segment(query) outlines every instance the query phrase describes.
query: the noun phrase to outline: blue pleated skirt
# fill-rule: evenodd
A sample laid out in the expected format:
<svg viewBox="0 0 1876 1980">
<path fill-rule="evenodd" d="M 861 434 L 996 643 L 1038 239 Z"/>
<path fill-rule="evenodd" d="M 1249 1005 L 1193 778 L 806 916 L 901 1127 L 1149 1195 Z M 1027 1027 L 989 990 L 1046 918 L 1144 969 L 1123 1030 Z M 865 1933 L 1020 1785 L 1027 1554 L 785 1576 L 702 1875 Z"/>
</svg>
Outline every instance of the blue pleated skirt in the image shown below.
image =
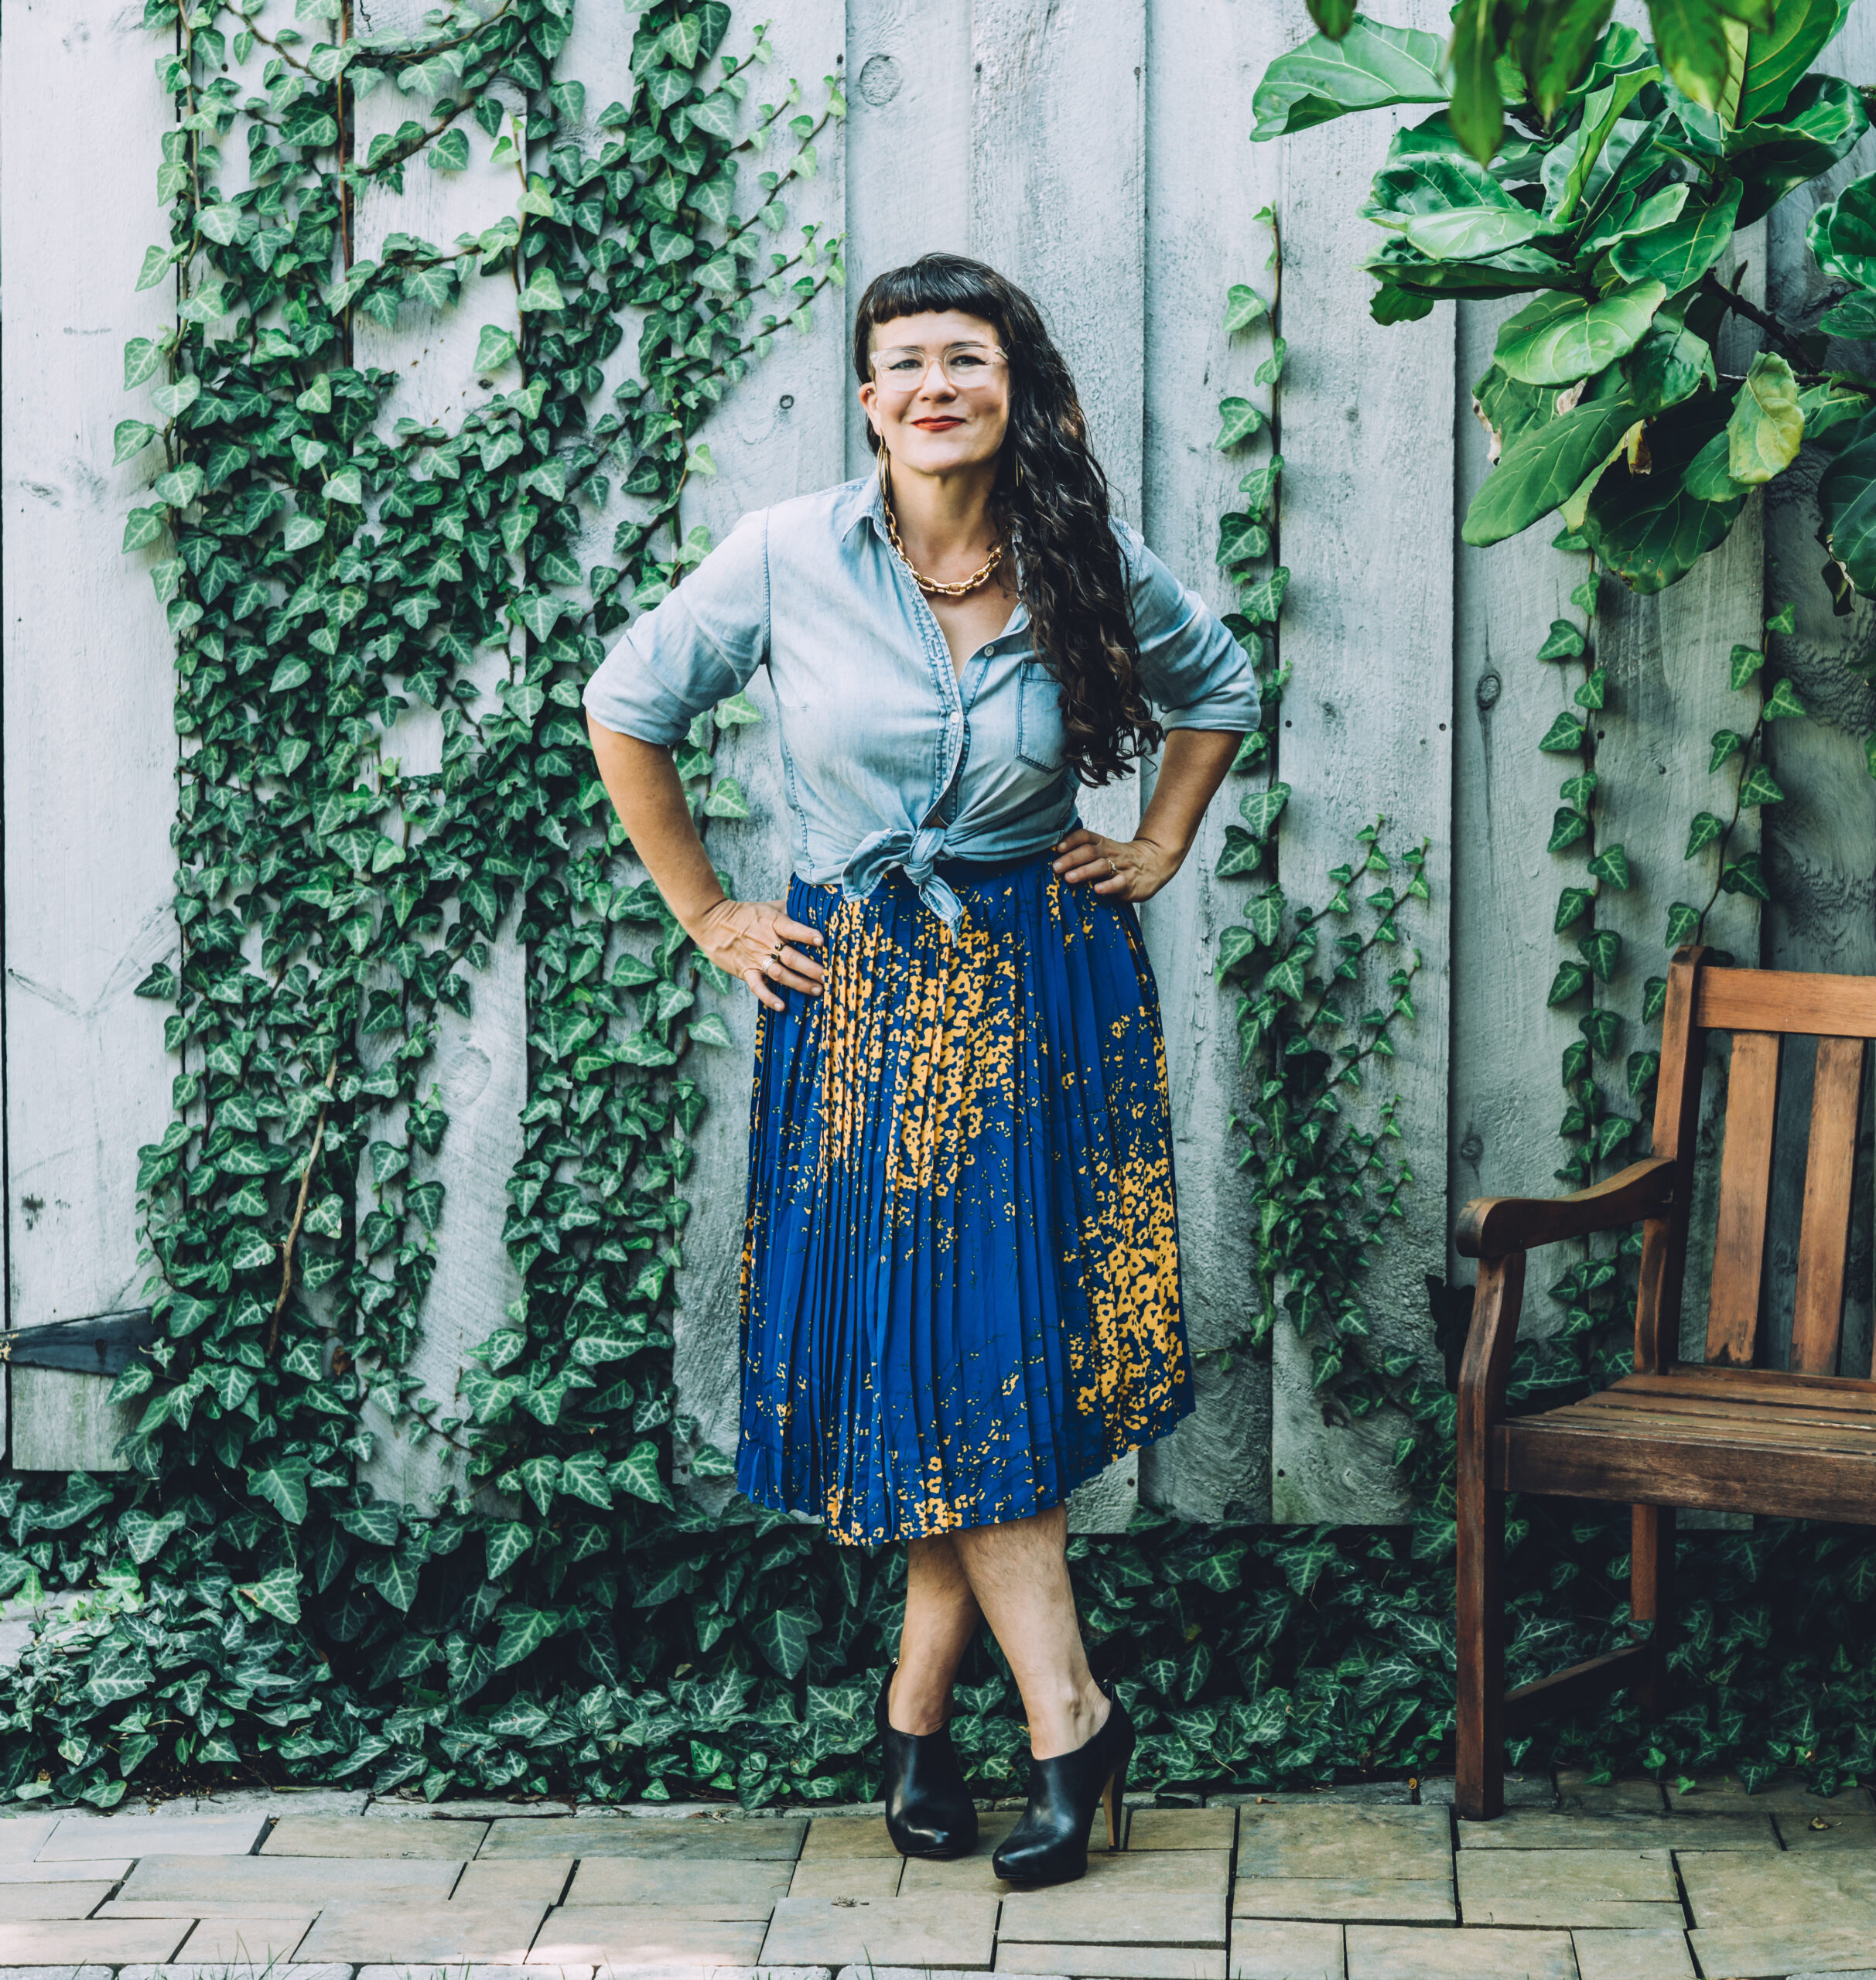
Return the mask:
<svg viewBox="0 0 1876 1980">
<path fill-rule="evenodd" d="M 788 1008 L 759 1015 L 741 1291 L 743 1356 L 738 1484 L 756 1503 L 818 1516 L 838 1541 L 869 1545 L 1020 1519 L 1047 1510 L 1120 1455 L 1165 1436 L 1192 1407 L 1190 1359 L 1183 1325 L 1165 1053 L 1154 983 L 1134 908 L 1061 883 L 1047 853 L 984 879 L 941 865 L 965 905 L 955 940 L 897 868 L 863 901 L 794 878 L 788 912 L 823 932 L 824 995 L 783 992 Z"/>
</svg>

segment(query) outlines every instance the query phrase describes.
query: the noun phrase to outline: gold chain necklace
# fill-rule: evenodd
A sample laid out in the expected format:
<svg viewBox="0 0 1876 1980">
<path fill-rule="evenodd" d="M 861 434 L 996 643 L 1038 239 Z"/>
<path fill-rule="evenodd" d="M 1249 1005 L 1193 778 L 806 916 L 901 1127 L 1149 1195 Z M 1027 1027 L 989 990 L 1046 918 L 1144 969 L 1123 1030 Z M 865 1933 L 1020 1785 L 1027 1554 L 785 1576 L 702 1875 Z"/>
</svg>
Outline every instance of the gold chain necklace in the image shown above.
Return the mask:
<svg viewBox="0 0 1876 1980">
<path fill-rule="evenodd" d="M 911 561 L 900 537 L 890 501 L 883 495 L 883 503 L 891 548 L 922 590 L 951 598 L 964 597 L 987 582 L 1003 560 L 1003 548 L 1000 541 L 993 546 L 988 558 L 976 572 L 964 580 L 948 583 L 931 578 L 920 572 Z"/>
</svg>

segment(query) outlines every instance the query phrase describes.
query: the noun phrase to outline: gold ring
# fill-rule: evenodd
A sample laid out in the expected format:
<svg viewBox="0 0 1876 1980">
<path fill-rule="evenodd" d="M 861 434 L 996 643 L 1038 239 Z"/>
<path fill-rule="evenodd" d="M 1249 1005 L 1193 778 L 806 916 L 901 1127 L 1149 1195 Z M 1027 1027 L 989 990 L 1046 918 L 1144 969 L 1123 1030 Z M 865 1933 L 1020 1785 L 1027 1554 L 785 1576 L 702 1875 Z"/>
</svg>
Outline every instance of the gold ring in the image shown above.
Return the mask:
<svg viewBox="0 0 1876 1980">
<path fill-rule="evenodd" d="M 1115 876 L 1118 872 L 1116 862 L 1112 855 L 1109 855 L 1109 862 L 1110 872 L 1110 877 Z"/>
</svg>

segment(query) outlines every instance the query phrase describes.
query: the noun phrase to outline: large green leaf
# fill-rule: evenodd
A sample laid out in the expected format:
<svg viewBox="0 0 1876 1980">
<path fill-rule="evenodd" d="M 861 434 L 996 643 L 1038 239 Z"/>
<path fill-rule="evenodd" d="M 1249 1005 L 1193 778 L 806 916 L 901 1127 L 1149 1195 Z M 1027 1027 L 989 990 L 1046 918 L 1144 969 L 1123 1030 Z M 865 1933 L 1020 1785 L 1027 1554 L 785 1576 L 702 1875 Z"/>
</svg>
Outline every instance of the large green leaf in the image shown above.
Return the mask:
<svg viewBox="0 0 1876 1980">
<path fill-rule="evenodd" d="M 1597 38 L 1603 30 L 1613 9 L 1613 0 L 1536 0 L 1536 4 L 1527 4 L 1513 46 L 1531 98 L 1545 122 L 1550 123 L 1588 63 Z"/>
<path fill-rule="evenodd" d="M 1686 327 L 1675 309 L 1664 309 L 1657 314 L 1649 333 L 1623 361 L 1622 374 L 1638 411 L 1649 418 L 1688 398 L 1703 387 L 1717 387 L 1717 368 L 1712 349 L 1707 340 Z"/>
<path fill-rule="evenodd" d="M 1737 396 L 1728 425 L 1728 473 L 1734 482 L 1752 486 L 1770 481 L 1789 466 L 1796 456 L 1804 435 L 1804 418 L 1799 402 L 1799 387 L 1789 365 L 1781 356 L 1762 352 L 1755 357 Z"/>
<path fill-rule="evenodd" d="M 1462 526 L 1463 541 L 1474 545 L 1491 544 L 1515 534 L 1558 506 L 1577 490 L 1595 466 L 1606 459 L 1638 415 L 1626 396 L 1574 409 L 1527 432 L 1510 446 L 1474 500 Z"/>
<path fill-rule="evenodd" d="M 1611 251 L 1611 263 L 1618 274 L 1631 282 L 1659 280 L 1670 295 L 1676 295 L 1698 280 L 1721 258 L 1734 230 L 1743 187 L 1734 182 L 1713 203 L 1689 206 L 1669 224 L 1621 239 Z"/>
<path fill-rule="evenodd" d="M 1876 290 L 1876 173 L 1854 180 L 1840 192 L 1835 200 L 1816 208 L 1807 227 L 1807 241 L 1824 272 L 1866 290 Z"/>
<path fill-rule="evenodd" d="M 1475 261 L 1440 261 L 1422 253 L 1403 237 L 1387 241 L 1379 253 L 1362 265 L 1366 271 L 1409 293 L 1438 299 L 1452 296 L 1482 299 L 1529 295 L 1534 288 L 1575 288 L 1575 278 L 1570 266 L 1528 243 Z"/>
<path fill-rule="evenodd" d="M 1605 173 L 1614 169 L 1615 159 L 1604 162 L 1603 153 L 1624 111 L 1642 88 L 1659 77 L 1659 70 L 1649 67 L 1618 73 L 1585 99 L 1581 118 L 1576 130 L 1546 159 L 1543 176 L 1551 224 L 1559 227 L 1573 217 L 1586 193 L 1592 195 L 1598 189 L 1598 166 L 1603 163 Z"/>
<path fill-rule="evenodd" d="M 1436 260 L 1470 261 L 1523 244 L 1542 230 L 1540 218 L 1506 192 L 1487 169 L 1468 156 L 1451 153 L 1422 153 L 1377 173 L 1362 215 L 1383 227 L 1403 234 L 1415 250 Z"/>
<path fill-rule="evenodd" d="M 1876 594 L 1876 413 L 1864 417 L 1850 434 L 1848 442 L 1820 477 L 1818 493 L 1823 538 L 1832 557 L 1841 565 L 1857 590 L 1866 596 Z"/>
<path fill-rule="evenodd" d="M 1720 106 L 1727 79 L 1730 57 L 1727 26 L 1721 9 L 1711 0 L 1649 0 L 1649 17 L 1660 61 L 1678 87 L 1693 100 L 1710 111 Z"/>
<path fill-rule="evenodd" d="M 1776 114 L 1784 105 L 1793 87 L 1836 33 L 1849 9 L 1850 0 L 1775 0 L 1771 27 L 1748 34 L 1745 73 L 1737 117 L 1739 124 L 1748 124 Z"/>
<path fill-rule="evenodd" d="M 1263 141 L 1321 124 L 1349 112 L 1407 103 L 1444 103 L 1447 94 L 1441 77 L 1444 52 L 1441 39 L 1434 35 L 1372 22 L 1358 16 L 1347 34 L 1338 41 L 1319 34 L 1269 66 L 1252 96 L 1253 141 Z"/>
<path fill-rule="evenodd" d="M 1703 393 L 1652 423 L 1648 429 L 1649 471 L 1643 474 L 1617 466 L 1604 474 L 1588 500 L 1582 527 L 1584 538 L 1609 569 L 1639 592 L 1652 594 L 1677 581 L 1726 535 L 1744 504 L 1742 493 L 1708 500 L 1685 486 L 1685 471 L 1703 448 L 1723 433 L 1721 416 L 1726 408 Z"/>
<path fill-rule="evenodd" d="M 1546 293 L 1507 320 L 1498 333 L 1494 362 L 1507 377 L 1517 382 L 1538 386 L 1567 384 L 1601 371 L 1632 350 L 1644 336 L 1668 292 L 1657 280 L 1611 294 L 1593 302 L 1563 293 Z"/>
<path fill-rule="evenodd" d="M 1480 164 L 1488 164 L 1498 150 L 1503 133 L 1502 95 L 1498 79 L 1497 29 L 1499 10 L 1493 0 L 1461 0 L 1454 12 L 1447 60 L 1451 85 L 1450 118 L 1452 130 L 1467 153 Z"/>
<path fill-rule="evenodd" d="M 1826 75 L 1810 75 L 1796 84 L 1776 121 L 1762 121 L 1740 128 L 1727 142 L 1727 158 L 1744 184 L 1737 224 L 1743 227 L 1761 217 L 1787 192 L 1823 172 L 1852 149 L 1869 125 L 1860 94 L 1842 80 Z"/>
</svg>

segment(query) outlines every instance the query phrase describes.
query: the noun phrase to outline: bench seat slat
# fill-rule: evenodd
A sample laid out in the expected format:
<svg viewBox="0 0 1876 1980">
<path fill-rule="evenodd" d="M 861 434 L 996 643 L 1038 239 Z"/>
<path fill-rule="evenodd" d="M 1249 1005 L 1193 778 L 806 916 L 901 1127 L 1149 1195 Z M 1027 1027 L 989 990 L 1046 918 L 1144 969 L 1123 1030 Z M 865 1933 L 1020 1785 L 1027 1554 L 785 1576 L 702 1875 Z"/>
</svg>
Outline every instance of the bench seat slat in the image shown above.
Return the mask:
<svg viewBox="0 0 1876 1980">
<path fill-rule="evenodd" d="M 1796 1446 L 1751 1449 L 1734 1440 L 1663 1435 L 1623 1436 L 1559 1425 L 1541 1417 L 1496 1425 L 1492 1435 L 1492 1482 L 1498 1489 L 1626 1503 L 1756 1513 L 1772 1517 L 1817 1518 L 1876 1524 L 1876 1447 L 1861 1453 Z"/>
</svg>

